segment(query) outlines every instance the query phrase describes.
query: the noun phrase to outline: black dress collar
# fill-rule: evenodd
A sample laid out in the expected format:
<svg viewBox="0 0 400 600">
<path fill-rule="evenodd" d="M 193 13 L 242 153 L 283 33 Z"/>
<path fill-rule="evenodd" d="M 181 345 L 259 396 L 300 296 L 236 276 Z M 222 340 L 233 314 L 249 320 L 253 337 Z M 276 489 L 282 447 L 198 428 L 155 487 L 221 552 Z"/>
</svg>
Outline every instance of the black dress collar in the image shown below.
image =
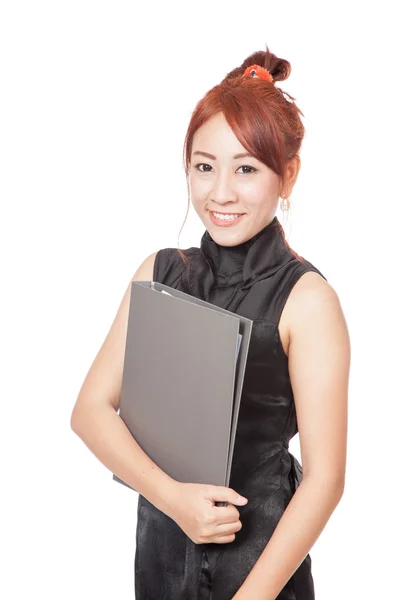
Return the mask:
<svg viewBox="0 0 400 600">
<path fill-rule="evenodd" d="M 201 239 L 200 248 L 194 248 L 195 252 L 189 254 L 189 262 L 182 277 L 182 282 L 186 292 L 206 301 L 214 287 L 238 284 L 242 290 L 247 290 L 259 280 L 270 277 L 281 267 L 297 255 L 290 247 L 286 241 L 283 227 L 276 216 L 267 225 L 247 241 L 235 246 L 222 246 L 213 240 L 207 229 Z"/>
</svg>

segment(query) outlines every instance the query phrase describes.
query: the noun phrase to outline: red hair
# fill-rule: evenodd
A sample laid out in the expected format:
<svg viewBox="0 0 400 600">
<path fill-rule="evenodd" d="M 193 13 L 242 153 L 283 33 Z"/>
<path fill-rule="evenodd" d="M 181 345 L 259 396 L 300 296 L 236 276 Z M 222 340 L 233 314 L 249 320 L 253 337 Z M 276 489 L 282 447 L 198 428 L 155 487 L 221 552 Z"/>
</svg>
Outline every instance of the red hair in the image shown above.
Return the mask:
<svg viewBox="0 0 400 600">
<path fill-rule="evenodd" d="M 291 71 L 290 63 L 270 52 L 267 45 L 265 51 L 257 51 L 246 58 L 241 66 L 230 71 L 220 83 L 209 90 L 197 104 L 190 120 L 184 143 L 183 159 L 188 191 L 188 207 L 184 224 L 190 207 L 189 181 L 190 160 L 194 135 L 198 129 L 217 113 L 222 112 L 227 122 L 244 148 L 283 179 L 288 161 L 299 152 L 305 131 L 299 115 L 305 116 L 295 104 L 295 99 L 275 85 L 275 82 L 287 79 Z M 274 82 L 249 76 L 243 77 L 246 70 L 250 65 L 258 65 L 268 70 Z M 178 247 L 179 253 L 185 263 L 189 260 Z"/>
</svg>

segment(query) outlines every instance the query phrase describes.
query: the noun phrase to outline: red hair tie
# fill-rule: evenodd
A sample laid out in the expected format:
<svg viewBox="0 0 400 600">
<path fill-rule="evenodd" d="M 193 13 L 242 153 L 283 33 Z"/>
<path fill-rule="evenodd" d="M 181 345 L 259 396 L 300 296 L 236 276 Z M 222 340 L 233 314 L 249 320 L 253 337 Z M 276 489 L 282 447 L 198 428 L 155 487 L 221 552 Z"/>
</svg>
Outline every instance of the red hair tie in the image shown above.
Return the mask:
<svg viewBox="0 0 400 600">
<path fill-rule="evenodd" d="M 259 65 L 252 65 L 248 67 L 247 67 L 245 71 L 243 76 L 250 76 L 254 78 L 258 77 L 259 78 L 269 81 L 272 83 L 273 82 L 273 78 L 269 71 Z"/>
</svg>

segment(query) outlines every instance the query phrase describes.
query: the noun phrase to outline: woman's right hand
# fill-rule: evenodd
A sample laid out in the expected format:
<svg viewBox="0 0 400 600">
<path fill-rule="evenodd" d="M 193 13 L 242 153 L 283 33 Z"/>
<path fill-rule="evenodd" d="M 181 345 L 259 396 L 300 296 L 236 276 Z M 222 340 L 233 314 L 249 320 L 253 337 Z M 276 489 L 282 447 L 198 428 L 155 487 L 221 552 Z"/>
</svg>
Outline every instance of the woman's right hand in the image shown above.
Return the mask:
<svg viewBox="0 0 400 600">
<path fill-rule="evenodd" d="M 244 506 L 248 501 L 231 488 L 206 484 L 176 482 L 176 494 L 174 494 L 173 502 L 168 513 L 190 539 L 196 544 L 209 543 L 228 543 L 234 541 L 236 532 L 242 528 L 239 512 L 234 505 Z M 227 501 L 229 506 L 215 506 L 214 502 Z"/>
</svg>

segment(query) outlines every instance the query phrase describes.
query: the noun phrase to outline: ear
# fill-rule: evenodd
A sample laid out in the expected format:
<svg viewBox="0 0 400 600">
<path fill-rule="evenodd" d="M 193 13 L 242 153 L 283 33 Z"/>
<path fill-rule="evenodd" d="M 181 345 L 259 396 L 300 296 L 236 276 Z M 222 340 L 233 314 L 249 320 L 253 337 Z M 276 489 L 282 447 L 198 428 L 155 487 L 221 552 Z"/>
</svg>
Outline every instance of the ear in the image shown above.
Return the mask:
<svg viewBox="0 0 400 600">
<path fill-rule="evenodd" d="M 293 158 L 288 161 L 286 169 L 283 187 L 282 191 L 284 196 L 287 198 L 291 195 L 292 189 L 297 179 L 301 166 L 301 161 L 300 157 L 297 153 Z"/>
</svg>

